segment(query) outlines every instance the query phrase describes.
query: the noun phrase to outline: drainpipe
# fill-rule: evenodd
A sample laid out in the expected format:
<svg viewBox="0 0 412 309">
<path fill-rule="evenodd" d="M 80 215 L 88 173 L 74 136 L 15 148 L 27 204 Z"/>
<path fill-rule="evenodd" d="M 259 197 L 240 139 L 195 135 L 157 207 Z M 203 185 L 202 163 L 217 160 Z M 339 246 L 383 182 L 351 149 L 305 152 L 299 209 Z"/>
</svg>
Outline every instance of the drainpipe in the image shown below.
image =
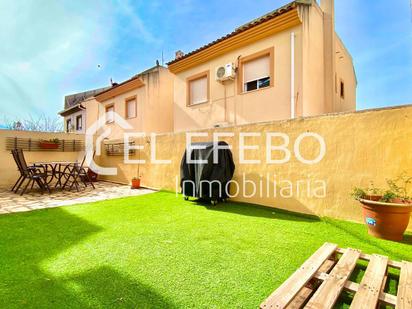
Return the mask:
<svg viewBox="0 0 412 309">
<path fill-rule="evenodd" d="M 291 119 L 295 118 L 296 111 L 295 110 L 295 34 L 293 31 L 291 34 L 291 84 L 290 103 L 290 109 Z"/>
<path fill-rule="evenodd" d="M 227 125 L 228 120 L 227 111 L 227 95 L 226 86 L 223 82 L 224 90 L 224 114 L 225 112 L 224 117 L 224 121 Z"/>
</svg>

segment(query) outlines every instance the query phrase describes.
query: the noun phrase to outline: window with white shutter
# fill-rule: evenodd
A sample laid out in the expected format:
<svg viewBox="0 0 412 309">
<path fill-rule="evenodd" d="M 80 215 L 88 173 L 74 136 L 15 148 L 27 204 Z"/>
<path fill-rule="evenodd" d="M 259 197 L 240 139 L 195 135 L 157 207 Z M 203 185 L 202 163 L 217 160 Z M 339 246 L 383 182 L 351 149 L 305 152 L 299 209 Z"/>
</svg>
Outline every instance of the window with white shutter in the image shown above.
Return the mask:
<svg viewBox="0 0 412 309">
<path fill-rule="evenodd" d="M 189 78 L 187 82 L 188 92 L 187 94 L 188 98 L 188 106 L 200 104 L 208 102 L 209 98 L 209 77 L 208 73 L 202 73 L 190 78 Z"/>
<path fill-rule="evenodd" d="M 127 119 L 134 118 L 137 116 L 137 103 L 136 98 L 133 98 L 126 100 L 126 117 Z"/>
<path fill-rule="evenodd" d="M 242 93 L 256 90 L 269 87 L 273 85 L 274 59 L 274 48 L 270 48 L 265 50 L 249 56 L 244 57 L 240 59 L 239 67 L 240 67 L 239 74 L 240 72 L 239 92 Z"/>
<path fill-rule="evenodd" d="M 107 106 L 105 110 L 106 112 L 106 123 L 113 123 L 114 121 L 114 105 L 111 105 Z"/>
</svg>

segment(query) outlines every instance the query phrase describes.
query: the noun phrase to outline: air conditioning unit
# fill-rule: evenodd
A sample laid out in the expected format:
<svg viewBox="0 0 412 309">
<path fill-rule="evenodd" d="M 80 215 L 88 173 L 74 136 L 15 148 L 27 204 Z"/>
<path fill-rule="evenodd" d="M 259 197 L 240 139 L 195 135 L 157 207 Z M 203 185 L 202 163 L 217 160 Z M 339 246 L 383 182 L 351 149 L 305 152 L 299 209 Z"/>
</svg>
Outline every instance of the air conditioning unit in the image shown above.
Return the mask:
<svg viewBox="0 0 412 309">
<path fill-rule="evenodd" d="M 215 76 L 217 81 L 221 81 L 232 80 L 234 79 L 236 74 L 235 69 L 235 67 L 233 63 L 230 63 L 223 66 L 217 67 Z"/>
</svg>

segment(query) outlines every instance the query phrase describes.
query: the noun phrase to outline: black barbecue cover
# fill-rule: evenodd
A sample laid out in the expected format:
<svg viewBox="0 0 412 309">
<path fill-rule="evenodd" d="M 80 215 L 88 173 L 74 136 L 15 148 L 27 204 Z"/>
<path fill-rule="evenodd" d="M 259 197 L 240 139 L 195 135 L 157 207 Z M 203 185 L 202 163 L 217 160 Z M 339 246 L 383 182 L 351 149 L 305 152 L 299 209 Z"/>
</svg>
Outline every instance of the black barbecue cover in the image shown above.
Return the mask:
<svg viewBox="0 0 412 309">
<path fill-rule="evenodd" d="M 182 193 L 187 196 L 209 199 L 222 199 L 228 197 L 229 189 L 228 183 L 232 178 L 234 173 L 235 167 L 230 149 L 216 149 L 217 145 L 212 142 L 206 142 L 202 143 L 192 143 L 192 146 L 198 147 L 199 145 L 205 149 L 190 149 L 190 153 L 188 154 L 186 149 L 182 159 L 180 172 L 181 176 L 181 185 Z M 204 160 L 208 163 L 187 163 L 186 157 L 189 156 L 193 160 Z M 213 158 L 214 148 L 218 155 L 218 159 L 216 163 L 213 162 Z M 221 141 L 217 144 L 221 146 L 228 146 L 226 142 Z"/>
</svg>

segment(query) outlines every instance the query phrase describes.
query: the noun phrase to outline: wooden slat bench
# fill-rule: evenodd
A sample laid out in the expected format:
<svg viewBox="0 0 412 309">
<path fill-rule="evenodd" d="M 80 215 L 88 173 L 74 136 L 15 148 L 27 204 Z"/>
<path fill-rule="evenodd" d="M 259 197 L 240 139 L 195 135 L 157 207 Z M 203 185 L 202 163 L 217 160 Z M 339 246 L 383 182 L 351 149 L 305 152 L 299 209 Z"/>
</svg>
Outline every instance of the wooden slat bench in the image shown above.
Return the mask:
<svg viewBox="0 0 412 309">
<path fill-rule="evenodd" d="M 274 308 L 278 309 L 285 308 L 291 309 L 304 308 L 317 309 L 333 307 L 341 294 L 343 290 L 355 293 L 350 308 L 376 308 L 381 304 L 403 309 L 412 309 L 412 262 L 399 262 L 389 260 L 386 256 L 365 254 L 355 249 L 340 249 L 336 244 L 326 243 L 308 259 L 276 290 L 261 304 L 259 308 Z M 387 278 L 388 267 L 400 270 L 397 296 L 383 292 Z M 369 262 L 360 284 L 348 280 L 357 264 L 358 260 L 363 260 Z"/>
</svg>

